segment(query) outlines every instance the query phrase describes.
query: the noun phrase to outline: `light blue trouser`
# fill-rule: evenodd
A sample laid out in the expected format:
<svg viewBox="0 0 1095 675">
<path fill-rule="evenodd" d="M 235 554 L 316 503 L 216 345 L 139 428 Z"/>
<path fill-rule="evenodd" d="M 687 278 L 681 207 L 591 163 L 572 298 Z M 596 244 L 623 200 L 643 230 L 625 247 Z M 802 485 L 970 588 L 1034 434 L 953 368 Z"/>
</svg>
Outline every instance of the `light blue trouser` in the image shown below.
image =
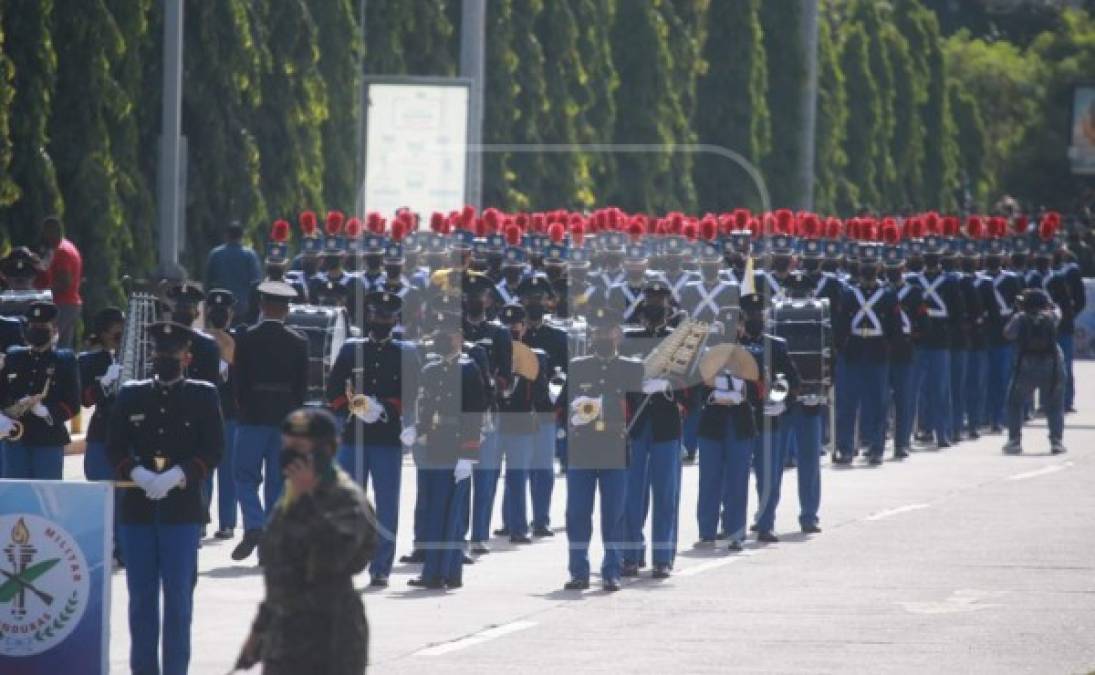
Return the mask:
<svg viewBox="0 0 1095 675">
<path fill-rule="evenodd" d="M 400 446 L 365 445 L 359 448 L 352 445 L 341 444 L 339 450 L 338 463 L 365 490 L 371 477 L 375 502 L 378 536 L 378 543 L 376 553 L 370 565 L 370 572 L 373 577 L 386 577 L 390 575 L 394 560 L 398 523 L 402 468 L 402 450 Z"/>
<path fill-rule="evenodd" d="M 699 488 L 697 504 L 697 517 L 700 539 L 712 540 L 717 537 L 721 511 L 721 528 L 732 539 L 740 541 L 744 539 L 748 500 L 748 487 L 752 447 L 752 439 L 737 440 L 732 421 L 728 421 L 721 439 L 712 439 L 699 436 Z"/>
<path fill-rule="evenodd" d="M 916 408 L 916 387 L 915 360 L 905 363 L 891 363 L 889 367 L 889 388 L 894 405 L 894 447 L 907 449 L 911 446 L 912 434 Z"/>
<path fill-rule="evenodd" d="M 949 418 L 949 439 L 958 439 L 963 428 L 963 422 L 967 404 L 965 394 L 965 380 L 968 351 L 964 349 L 951 349 L 950 354 L 950 368 L 951 390 Z"/>
<path fill-rule="evenodd" d="M 888 383 L 888 364 L 884 362 L 851 362 L 844 360 L 837 392 L 836 449 L 841 456 L 852 457 L 856 451 L 856 425 L 858 420 L 860 442 L 868 447 L 871 456 L 882 456 L 884 449 L 885 437 L 886 395 Z"/>
<path fill-rule="evenodd" d="M 61 480 L 63 476 L 63 446 L 28 446 L 21 442 L 7 441 L 3 446 L 5 478 L 12 479 Z"/>
<path fill-rule="evenodd" d="M 950 385 L 950 351 L 946 349 L 922 349 L 920 352 L 921 380 L 923 387 L 923 396 L 920 414 L 924 416 L 926 432 L 934 435 L 937 443 L 949 443 L 949 408 L 951 404 Z"/>
<path fill-rule="evenodd" d="M 245 531 L 263 530 L 268 516 L 280 495 L 283 483 L 279 461 L 281 446 L 281 433 L 278 427 L 239 424 L 237 428 L 233 475 L 235 479 L 241 512 Z M 263 485 L 264 500 L 260 502 L 259 485 Z"/>
<path fill-rule="evenodd" d="M 821 422 L 825 408 L 818 406 L 811 410 L 797 403 L 784 416 L 781 421 L 785 449 L 793 443 L 799 448 L 799 456 L 797 468 L 798 494 L 800 506 L 799 522 L 801 526 L 817 525 L 821 491 L 820 460 L 821 438 Z M 782 457 L 786 461 L 786 451 Z"/>
<path fill-rule="evenodd" d="M 534 529 L 546 529 L 550 527 L 550 509 L 555 480 L 554 467 L 558 427 L 554 419 L 542 419 L 536 437 L 532 461 L 529 472 L 532 502 L 532 524 Z"/>
<path fill-rule="evenodd" d="M 780 499 L 782 478 L 784 467 L 784 459 L 782 454 L 784 429 L 782 427 L 773 431 L 763 433 L 752 439 L 752 459 L 758 502 L 758 506 L 755 522 L 758 532 L 773 532 L 776 512 Z"/>
<path fill-rule="evenodd" d="M 1002 428 L 1005 423 L 1005 411 L 1008 387 L 1014 359 L 1014 350 L 1011 344 L 988 348 L 987 357 L 987 381 L 986 422 L 993 427 Z"/>
<path fill-rule="evenodd" d="M 471 479 L 455 482 L 452 468 L 432 468 L 420 470 L 424 482 L 421 486 L 425 502 L 424 508 L 425 520 L 423 539 L 418 546 L 425 551 L 425 561 L 422 572 L 422 579 L 431 581 L 461 582 L 463 565 L 463 539 L 466 526 L 470 484 Z"/>
<path fill-rule="evenodd" d="M 501 433 L 499 443 L 505 456 L 505 482 L 503 498 L 503 527 L 508 530 L 511 537 L 522 537 L 527 535 L 529 527 L 528 508 L 529 466 L 531 462 L 536 442 L 537 434 L 517 434 Z"/>
<path fill-rule="evenodd" d="M 987 379 L 987 350 L 982 349 L 967 351 L 967 357 L 965 381 L 965 391 L 966 401 L 965 412 L 967 428 L 969 432 L 975 432 L 985 423 L 986 397 L 985 390 Z"/>
<path fill-rule="evenodd" d="M 472 481 L 471 538 L 472 542 L 487 542 L 491 537 L 491 523 L 498 480 L 500 473 L 502 450 L 500 444 L 500 435 L 496 430 L 486 434 L 480 448 L 480 459 L 473 471 Z"/>
<path fill-rule="evenodd" d="M 652 511 L 651 547 L 653 565 L 672 565 L 676 555 L 681 464 L 680 439 L 658 442 L 653 441 L 651 425 L 648 421 L 631 440 L 631 455 L 628 469 L 626 509 L 624 531 L 627 547 L 624 553 L 624 561 L 635 566 L 645 559 L 646 547 L 644 533 L 648 500 Z"/>
<path fill-rule="evenodd" d="M 123 525 L 118 526 L 126 559 L 126 580 L 129 597 L 128 615 L 131 637 L 130 664 L 132 673 L 139 675 L 183 675 L 187 672 L 191 653 L 191 625 L 193 610 L 193 593 L 197 578 L 197 555 L 201 526 L 197 524 L 161 525 Z M 161 670 L 158 654 L 161 630 L 160 603 L 161 590 L 163 597 L 163 666 Z"/>
<path fill-rule="evenodd" d="M 628 476 L 627 469 L 582 469 L 568 468 L 567 475 L 566 527 L 569 546 L 568 567 L 571 579 L 588 580 L 590 575 L 590 565 L 588 552 L 592 533 L 592 518 L 595 494 L 599 485 L 600 493 L 600 525 L 604 550 L 601 572 L 603 580 L 618 580 L 620 576 L 621 548 L 623 543 L 624 515 Z"/>
<path fill-rule="evenodd" d="M 701 411 L 701 406 L 693 406 L 689 411 L 683 422 L 682 438 L 684 450 L 689 454 L 693 455 L 698 451 L 698 434 Z"/>
<path fill-rule="evenodd" d="M 234 475 L 234 458 L 237 421 L 225 419 L 224 424 L 224 455 L 216 468 L 216 489 L 218 497 L 218 515 L 219 529 L 234 529 L 237 524 L 238 501 Z M 213 471 L 205 479 L 203 496 L 207 509 L 210 505 L 213 489 Z"/>
</svg>

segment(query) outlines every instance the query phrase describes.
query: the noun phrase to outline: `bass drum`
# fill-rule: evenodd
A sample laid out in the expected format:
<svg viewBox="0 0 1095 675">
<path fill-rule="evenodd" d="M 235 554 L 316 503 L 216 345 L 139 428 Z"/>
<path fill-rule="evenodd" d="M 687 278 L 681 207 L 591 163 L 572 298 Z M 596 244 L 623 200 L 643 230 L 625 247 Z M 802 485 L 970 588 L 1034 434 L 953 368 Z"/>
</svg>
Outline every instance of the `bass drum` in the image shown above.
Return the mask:
<svg viewBox="0 0 1095 675">
<path fill-rule="evenodd" d="M 797 399 L 811 406 L 828 402 L 832 378 L 833 336 L 828 299 L 776 299 L 773 304 L 769 317 L 769 332 L 786 340 L 789 352 L 800 377 L 801 383 Z"/>
<path fill-rule="evenodd" d="M 308 387 L 305 405 L 321 406 L 325 404 L 327 376 L 342 346 L 349 335 L 347 314 L 345 308 L 307 305 L 292 305 L 284 325 L 299 332 L 308 339 L 309 368 Z"/>
<path fill-rule="evenodd" d="M 22 291 L 8 290 L 0 293 L 0 316 L 21 318 L 25 315 L 31 304 L 38 302 L 53 302 L 52 290 L 30 290 Z"/>
</svg>

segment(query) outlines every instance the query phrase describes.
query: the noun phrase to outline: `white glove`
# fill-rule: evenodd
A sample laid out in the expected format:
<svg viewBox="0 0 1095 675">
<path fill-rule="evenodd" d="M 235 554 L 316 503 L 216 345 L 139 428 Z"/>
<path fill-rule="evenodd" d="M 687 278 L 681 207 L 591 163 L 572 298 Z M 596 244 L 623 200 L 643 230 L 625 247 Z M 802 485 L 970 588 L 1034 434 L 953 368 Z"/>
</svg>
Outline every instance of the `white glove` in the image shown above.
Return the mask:
<svg viewBox="0 0 1095 675">
<path fill-rule="evenodd" d="M 401 432 L 400 437 L 401 443 L 405 446 L 413 446 L 417 438 L 417 433 L 416 426 L 412 425 L 407 427 Z"/>
<path fill-rule="evenodd" d="M 219 365 L 219 372 L 220 376 L 223 380 L 227 380 L 230 368 L 230 364 L 225 360 L 221 358 Z"/>
<path fill-rule="evenodd" d="M 713 390 L 710 397 L 711 402 L 721 405 L 732 406 L 742 403 L 744 399 L 741 393 L 737 391 Z"/>
<path fill-rule="evenodd" d="M 779 415 L 786 411 L 786 406 L 784 402 L 780 401 L 781 402 L 770 403 L 766 403 L 764 407 L 764 416 L 774 417 Z"/>
<path fill-rule="evenodd" d="M 169 492 L 176 487 L 182 486 L 185 482 L 185 475 L 181 468 L 177 466 L 173 466 L 172 468 L 157 476 L 151 490 L 150 495 L 158 493 L 159 497 L 152 497 L 155 499 L 166 497 Z"/>
<path fill-rule="evenodd" d="M 41 403 L 37 403 L 31 410 L 31 413 L 37 417 L 43 420 L 47 421 L 51 419 L 51 416 L 49 411 L 45 405 Z"/>
<path fill-rule="evenodd" d="M 453 475 L 456 482 L 460 482 L 464 480 L 468 479 L 472 476 L 473 462 L 467 459 L 459 459 L 454 469 Z"/>
<path fill-rule="evenodd" d="M 15 422 L 5 415 L 0 415 L 0 437 L 5 437 L 9 435 L 14 427 Z"/>
<path fill-rule="evenodd" d="M 381 403 L 372 395 L 367 397 L 369 403 L 365 412 L 357 416 L 366 424 L 372 424 L 378 421 L 384 413 L 384 409 Z"/>
<path fill-rule="evenodd" d="M 99 379 L 102 386 L 106 387 L 111 385 L 119 379 L 122 369 L 120 364 L 112 364 L 107 370 L 105 374 Z"/>
<path fill-rule="evenodd" d="M 140 488 L 144 490 L 148 498 L 155 500 L 162 498 L 162 493 L 157 496 L 153 496 L 153 491 L 158 475 L 143 467 L 138 466 L 131 471 L 130 477 Z"/>
<path fill-rule="evenodd" d="M 661 378 L 651 378 L 643 381 L 642 388 L 643 393 L 647 395 L 665 392 L 670 389 L 670 383 L 667 379 Z"/>
</svg>

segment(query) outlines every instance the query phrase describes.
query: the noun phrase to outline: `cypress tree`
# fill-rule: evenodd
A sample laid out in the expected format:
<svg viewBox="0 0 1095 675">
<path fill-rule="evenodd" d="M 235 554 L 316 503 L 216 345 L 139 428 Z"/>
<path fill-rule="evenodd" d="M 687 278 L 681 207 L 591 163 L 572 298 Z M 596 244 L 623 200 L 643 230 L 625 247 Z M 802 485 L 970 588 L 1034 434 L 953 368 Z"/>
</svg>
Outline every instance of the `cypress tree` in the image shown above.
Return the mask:
<svg viewBox="0 0 1095 675">
<path fill-rule="evenodd" d="M 871 160 L 874 164 L 874 191 L 879 198 L 871 204 L 876 208 L 887 208 L 897 203 L 896 187 L 897 175 L 891 150 L 895 126 L 895 95 L 894 70 L 885 36 L 887 25 L 882 6 L 874 0 L 858 0 L 853 12 L 853 20 L 861 24 L 868 41 L 869 67 L 875 87 L 879 115 L 877 126 L 873 127 L 876 135 L 871 144 Z"/>
<path fill-rule="evenodd" d="M 714 2 L 708 14 L 708 36 L 702 53 L 708 70 L 698 81 L 695 126 L 700 143 L 722 146 L 738 153 L 757 166 L 771 147 L 770 117 L 766 99 L 767 69 L 759 13 L 760 0 L 743 0 L 739 2 Z M 728 159 L 704 153 L 698 156 L 694 173 L 699 199 L 699 209 L 705 211 L 729 210 L 741 206 L 761 207 L 757 191 L 748 175 Z"/>
<path fill-rule="evenodd" d="M 973 204 L 965 205 L 975 208 L 987 206 L 991 195 L 989 191 L 990 186 L 985 165 L 988 143 L 987 134 L 977 99 L 954 81 L 950 81 L 948 87 L 949 104 L 953 117 L 957 134 L 960 166 L 959 176 L 960 182 L 968 188 Z"/>
<path fill-rule="evenodd" d="M 760 13 L 768 73 L 767 104 L 770 111 L 772 146 L 763 163 L 764 171 L 775 207 L 794 207 L 805 201 L 805 195 L 796 194 L 799 188 L 799 170 L 806 150 L 803 146 L 801 131 L 805 124 L 803 101 L 807 94 L 807 55 L 802 37 L 804 14 L 801 2 L 769 2 L 762 3 Z"/>
<path fill-rule="evenodd" d="M 319 54 L 316 25 L 303 0 L 279 0 L 265 6 L 262 16 L 264 44 L 269 53 L 269 60 L 261 78 L 262 104 L 256 115 L 255 134 L 261 153 L 261 187 L 271 213 L 282 216 L 296 213 L 307 205 L 319 209 L 343 207 L 341 204 L 327 204 L 324 200 L 324 156 L 322 146 L 322 129 L 327 117 L 328 106 L 326 88 L 318 69 Z"/>
<path fill-rule="evenodd" d="M 544 62 L 551 65 L 544 69 L 546 104 L 544 123 L 540 130 L 544 143 L 573 145 L 579 141 L 577 126 L 578 104 L 575 94 L 588 78 L 577 49 L 578 28 L 575 17 L 567 2 L 547 2 L 537 21 L 536 34 L 543 51 Z M 583 208 L 591 206 L 594 200 L 586 155 L 576 150 L 568 152 L 545 154 L 543 160 L 545 168 L 540 195 L 541 203 L 566 208 Z"/>
<path fill-rule="evenodd" d="M 192 265 L 203 265 L 207 250 L 221 241 L 225 225 L 237 220 L 262 242 L 265 238 L 269 215 L 261 188 L 260 145 L 255 133 L 259 123 L 288 125 L 293 108 L 278 109 L 281 98 L 263 110 L 273 119 L 260 119 L 264 68 L 271 68 L 271 59 L 260 30 L 258 11 L 248 0 L 225 0 L 214 3 L 196 3 L 190 6 L 186 19 L 186 46 L 183 122 L 189 148 L 187 220 L 188 252 Z M 290 142 L 279 143 L 272 134 L 268 143 L 261 146 L 272 167 L 290 160 L 283 155 L 294 151 Z M 292 210 L 276 212 L 280 215 L 294 214 L 305 204 L 319 208 L 319 201 L 294 204 Z M 270 176 L 280 189 L 295 177 Z"/>
<path fill-rule="evenodd" d="M 514 103 L 520 91 L 516 78 L 518 59 L 513 47 L 513 0 L 496 0 L 487 4 L 487 32 L 489 36 L 486 45 L 485 65 L 486 77 L 484 96 L 484 140 L 486 144 L 502 144 L 514 142 L 516 111 Z M 514 189 L 515 175 L 510 167 L 511 157 L 510 152 L 484 152 L 483 157 L 483 205 L 506 209 L 516 208 L 520 204 L 527 204 L 527 198 Z"/>
<path fill-rule="evenodd" d="M 452 76 L 458 71 L 459 59 L 459 40 L 446 9 L 446 5 L 452 5 L 459 9 L 460 2 L 447 2 L 443 0 L 415 0 L 405 3 L 409 6 L 408 23 L 401 38 L 404 44 L 404 57 L 407 74 L 435 76 Z M 455 42 L 456 47 L 454 59 L 454 50 L 449 46 Z"/>
<path fill-rule="evenodd" d="M 612 0 L 576 0 L 573 4 L 575 17 L 579 29 L 577 45 L 587 79 L 575 93 L 578 105 L 577 130 L 579 141 L 588 144 L 611 143 L 616 116 L 615 99 L 619 79 L 614 66 L 609 34 L 614 20 L 614 5 Z M 598 202 L 614 191 L 616 157 L 610 152 L 597 152 L 588 154 L 589 171 Z"/>
<path fill-rule="evenodd" d="M 921 202 L 923 208 L 948 209 L 953 207 L 957 175 L 958 151 L 954 121 L 951 114 L 946 84 L 946 74 L 943 52 L 937 19 L 929 12 L 921 12 L 918 17 L 924 27 L 926 39 L 925 48 L 925 61 L 928 69 L 927 90 L 927 99 L 921 110 L 924 119 L 925 137 L 930 140 L 925 149 L 924 178 L 924 192 Z"/>
<path fill-rule="evenodd" d="M 363 40 L 357 13 L 357 3 L 352 0 L 309 0 L 309 7 L 316 24 L 320 46 L 318 68 L 326 86 L 328 109 L 327 119 L 323 123 L 322 132 L 324 161 L 324 202 L 343 211 L 352 211 L 355 200 L 357 173 L 357 139 L 360 84 L 359 63 L 363 48 Z"/>
<path fill-rule="evenodd" d="M 839 203 L 839 210 L 846 213 L 862 207 L 879 209 L 881 196 L 878 190 L 876 157 L 881 153 L 877 147 L 881 137 L 882 120 L 878 91 L 869 62 L 869 40 L 862 25 L 857 22 L 847 27 L 841 57 L 841 64 L 845 79 L 848 113 L 846 151 L 848 159 L 848 179 L 856 188 L 857 203 Z"/>
<path fill-rule="evenodd" d="M 848 103 L 845 81 L 840 61 L 840 49 L 834 36 L 830 15 L 826 12 L 819 17 L 818 93 L 815 141 L 815 189 L 814 194 L 815 210 L 820 213 L 837 213 L 839 203 L 855 203 L 856 195 L 848 193 L 855 188 L 846 179 L 845 172 L 848 161 L 844 146 L 847 133 Z"/>
<path fill-rule="evenodd" d="M 709 0 L 663 0 L 658 6 L 663 27 L 663 34 L 667 44 L 669 78 L 666 104 L 667 126 L 676 147 L 670 155 L 670 171 L 665 176 L 665 194 L 672 198 L 665 207 L 679 210 L 694 211 L 698 202 L 693 177 L 695 155 L 687 149 L 697 141 L 693 125 L 697 79 L 706 67 L 702 57 L 702 47 L 706 34 L 706 16 Z"/>
<path fill-rule="evenodd" d="M 365 73 L 372 75 L 406 74 L 406 67 L 404 37 L 407 27 L 413 24 L 413 14 L 415 2 L 408 2 L 404 0 L 370 0 L 366 3 L 365 34 Z"/>
<path fill-rule="evenodd" d="M 53 101 L 57 62 L 51 32 L 53 0 L 5 0 L 1 27 L 6 36 L 3 50 L 14 65 L 14 80 L 1 88 L 0 97 L 11 96 L 11 129 L 12 155 L 9 171 L 20 192 L 18 200 L 0 212 L 0 230 L 7 232 L 13 242 L 25 243 L 34 235 L 43 218 L 50 214 L 62 214 L 63 205 L 52 158 L 49 151 L 47 130 Z"/>
<path fill-rule="evenodd" d="M 548 114 L 543 50 L 536 33 L 536 23 L 543 6 L 542 0 L 514 0 L 512 12 L 512 28 L 514 51 L 517 57 L 515 80 L 517 91 L 513 103 L 515 117 L 512 142 L 525 144 L 529 149 L 513 153 L 510 162 L 514 177 L 514 187 L 529 200 L 521 208 L 543 209 L 556 208 L 557 204 L 547 201 L 544 196 L 544 177 L 547 172 L 543 154 L 533 149 L 544 141 L 541 131 L 546 125 L 544 117 Z"/>
<path fill-rule="evenodd" d="M 6 55 L 4 49 L 4 33 L 2 21 L 5 13 L 5 7 L 0 3 L 0 207 L 4 207 L 13 203 L 19 196 L 19 189 L 9 172 L 12 156 L 12 145 L 10 131 L 10 114 L 13 95 L 14 68 L 10 59 Z"/>
<path fill-rule="evenodd" d="M 891 140 L 890 151 L 896 174 L 889 191 L 890 199 L 887 203 L 888 208 L 915 207 L 923 190 L 923 175 L 925 132 L 920 110 L 927 97 L 926 83 L 921 80 L 907 42 L 892 26 L 887 26 L 884 36 L 891 58 L 894 74 L 894 132 Z"/>
<path fill-rule="evenodd" d="M 112 16 L 103 0 L 57 0 L 53 17 L 52 35 L 58 58 L 56 94 L 48 132 L 59 184 L 66 208 L 66 234 L 82 251 L 86 281 L 82 286 L 85 306 L 90 313 L 121 300 L 121 251 L 127 236 L 124 210 L 118 197 L 118 179 L 108 123 L 113 109 L 124 94 L 109 65 L 123 55 L 124 43 Z"/>
</svg>

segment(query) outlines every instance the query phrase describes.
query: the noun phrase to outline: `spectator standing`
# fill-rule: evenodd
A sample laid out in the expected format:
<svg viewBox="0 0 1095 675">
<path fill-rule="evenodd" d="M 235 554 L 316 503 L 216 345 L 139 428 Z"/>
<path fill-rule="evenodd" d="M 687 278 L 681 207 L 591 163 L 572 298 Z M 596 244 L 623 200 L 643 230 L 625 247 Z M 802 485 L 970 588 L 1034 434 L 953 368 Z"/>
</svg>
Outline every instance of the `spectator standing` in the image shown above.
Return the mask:
<svg viewBox="0 0 1095 675">
<path fill-rule="evenodd" d="M 44 246 L 44 252 L 35 286 L 39 289 L 51 289 L 52 299 L 57 308 L 58 349 L 70 349 L 74 348 L 76 325 L 82 309 L 82 299 L 80 293 L 80 287 L 82 276 L 82 256 L 73 242 L 64 237 L 64 229 L 60 220 L 53 215 L 43 221 L 41 232 L 41 239 Z"/>
<path fill-rule="evenodd" d="M 204 280 L 206 289 L 224 289 L 232 292 L 237 304 L 235 316 L 240 318 L 248 316 L 252 287 L 262 280 L 262 274 L 259 259 L 255 252 L 243 244 L 243 227 L 237 222 L 233 222 L 225 230 L 225 243 L 214 248 L 208 256 Z"/>
</svg>

